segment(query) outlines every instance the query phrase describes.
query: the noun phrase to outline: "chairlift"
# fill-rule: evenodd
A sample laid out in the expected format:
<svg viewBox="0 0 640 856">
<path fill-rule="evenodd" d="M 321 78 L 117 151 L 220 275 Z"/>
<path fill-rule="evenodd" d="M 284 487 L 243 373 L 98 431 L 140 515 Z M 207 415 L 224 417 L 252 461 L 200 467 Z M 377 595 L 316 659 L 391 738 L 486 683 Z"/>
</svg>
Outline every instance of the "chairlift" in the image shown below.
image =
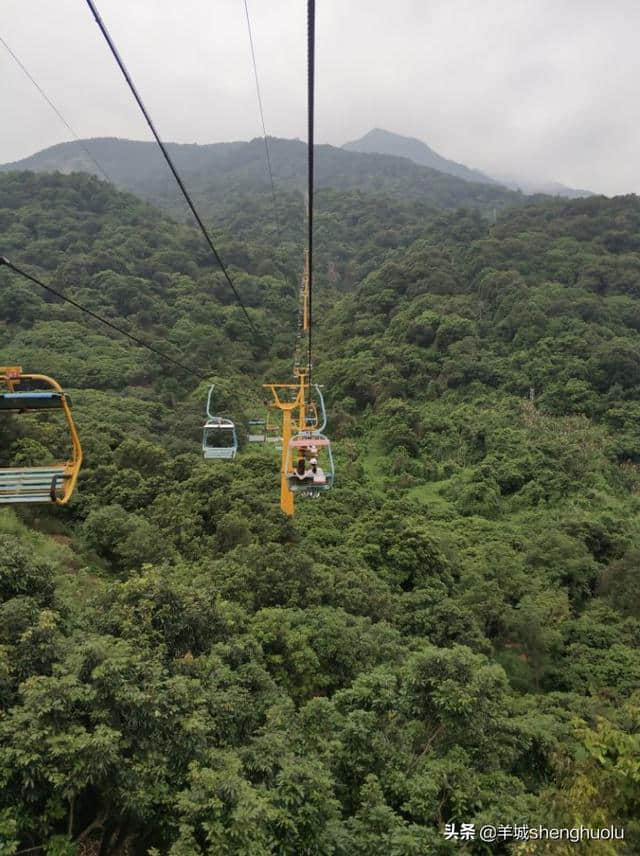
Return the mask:
<svg viewBox="0 0 640 856">
<path fill-rule="evenodd" d="M 208 394 L 206 410 L 208 417 L 203 427 L 202 451 L 204 459 L 234 459 L 238 449 L 238 441 L 235 426 L 232 420 L 225 417 L 212 414 L 212 396 L 215 385 L 211 385 Z"/>
<path fill-rule="evenodd" d="M 320 386 L 315 385 L 323 422 L 319 424 L 320 417 L 318 409 L 314 402 L 306 404 L 304 416 L 306 424 L 312 423 L 312 430 L 305 430 L 293 436 L 288 444 L 286 465 L 287 483 L 290 491 L 297 495 L 315 498 L 332 487 L 335 476 L 335 470 L 330 440 L 323 434 L 326 424 L 326 411 Z"/>
<path fill-rule="evenodd" d="M 289 442 L 287 453 L 286 471 L 289 490 L 296 494 L 312 497 L 318 496 L 332 487 L 335 475 L 335 470 L 330 441 L 326 436 L 316 431 L 305 431 L 294 435 Z"/>
<path fill-rule="evenodd" d="M 311 401 L 306 404 L 305 409 L 305 428 L 308 430 L 313 430 L 317 428 L 319 423 L 319 419 L 318 410 L 315 402 Z"/>
<path fill-rule="evenodd" d="M 5 382 L 9 392 L 0 393 L 0 411 L 11 411 L 19 413 L 46 411 L 61 411 L 65 416 L 72 453 L 67 461 L 49 465 L 24 467 L 20 466 L 0 468 L 0 504 L 54 503 L 58 505 L 66 505 L 73 494 L 82 461 L 82 449 L 72 416 L 70 399 L 55 380 L 45 375 L 23 373 L 21 367 L 0 367 L 0 382 Z M 33 390 L 16 390 L 17 386 L 24 381 L 38 386 Z"/>
<path fill-rule="evenodd" d="M 247 441 L 250 443 L 258 443 L 262 444 L 269 443 L 276 444 L 276 448 L 282 448 L 281 426 L 274 419 L 271 413 L 267 411 L 266 419 L 249 419 L 247 422 Z"/>
<path fill-rule="evenodd" d="M 248 431 L 247 436 L 247 441 L 250 443 L 259 443 L 264 444 L 267 439 L 266 420 L 262 419 L 252 419 L 247 422 Z"/>
</svg>

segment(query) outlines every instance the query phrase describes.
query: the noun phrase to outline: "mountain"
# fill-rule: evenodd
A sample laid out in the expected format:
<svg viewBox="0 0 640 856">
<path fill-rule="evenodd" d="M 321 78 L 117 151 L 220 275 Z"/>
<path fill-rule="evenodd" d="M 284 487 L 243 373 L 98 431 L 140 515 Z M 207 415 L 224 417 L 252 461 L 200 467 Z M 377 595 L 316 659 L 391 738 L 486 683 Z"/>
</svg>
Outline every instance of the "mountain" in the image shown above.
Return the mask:
<svg viewBox="0 0 640 856">
<path fill-rule="evenodd" d="M 316 186 L 320 189 L 352 190 L 368 193 L 384 194 L 386 198 L 423 201 L 434 208 L 478 207 L 491 209 L 522 204 L 522 195 L 490 182 L 478 173 L 474 182 L 413 162 L 407 158 L 373 153 L 359 153 L 327 145 L 316 146 Z M 58 171 L 66 174 L 78 171 L 99 174 L 96 165 L 81 147 L 87 149 L 113 183 L 163 207 L 182 212 L 184 207 L 172 177 L 156 143 L 106 138 L 96 138 L 54 146 L 19 161 L 0 166 L 0 172 L 23 170 L 42 172 Z M 247 142 L 234 142 L 205 145 L 168 143 L 167 148 L 185 182 L 207 215 L 217 211 L 222 201 L 244 193 L 267 193 L 270 188 L 264 153 L 264 141 L 260 138 Z M 296 140 L 269 138 L 272 169 L 277 193 L 305 193 L 307 145 Z"/>
<path fill-rule="evenodd" d="M 343 149 L 350 151 L 385 154 L 408 158 L 415 163 L 473 182 L 496 183 L 528 195 L 546 195 L 573 198 L 587 197 L 593 195 L 591 191 L 571 188 L 557 182 L 549 181 L 538 181 L 515 176 L 497 176 L 491 177 L 484 173 L 444 158 L 419 139 L 404 136 L 376 128 L 358 140 L 344 144 Z"/>
<path fill-rule="evenodd" d="M 342 148 L 348 151 L 385 154 L 407 158 L 416 163 L 468 181 L 495 184 L 496 180 L 477 170 L 469 168 L 454 161 L 444 158 L 419 139 L 404 136 L 381 129 L 375 128 L 356 141 L 345 143 Z"/>
</svg>

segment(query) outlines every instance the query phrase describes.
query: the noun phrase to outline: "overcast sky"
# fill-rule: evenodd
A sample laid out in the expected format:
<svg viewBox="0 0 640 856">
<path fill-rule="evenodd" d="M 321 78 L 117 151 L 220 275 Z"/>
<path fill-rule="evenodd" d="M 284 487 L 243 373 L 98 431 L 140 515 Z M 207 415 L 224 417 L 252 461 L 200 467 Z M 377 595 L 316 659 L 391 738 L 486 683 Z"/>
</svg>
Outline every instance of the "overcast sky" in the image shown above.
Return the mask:
<svg viewBox="0 0 640 856">
<path fill-rule="evenodd" d="M 609 194 L 640 191 L 640 1 L 628 0 L 317 0 L 317 141 L 340 145 L 377 127 L 420 138 L 444 156 L 493 174 L 552 180 Z M 250 56 L 243 0 L 97 0 L 97 5 L 163 138 L 169 141 L 202 143 L 249 139 L 261 134 Z M 0 33 L 81 137 L 105 136 L 147 139 L 151 138 L 84 0 L 0 0 Z M 306 138 L 306 0 L 248 0 L 268 131 L 273 136 Z M 70 137 L 66 129 L 0 45 L 0 163 L 15 160 Z"/>
</svg>

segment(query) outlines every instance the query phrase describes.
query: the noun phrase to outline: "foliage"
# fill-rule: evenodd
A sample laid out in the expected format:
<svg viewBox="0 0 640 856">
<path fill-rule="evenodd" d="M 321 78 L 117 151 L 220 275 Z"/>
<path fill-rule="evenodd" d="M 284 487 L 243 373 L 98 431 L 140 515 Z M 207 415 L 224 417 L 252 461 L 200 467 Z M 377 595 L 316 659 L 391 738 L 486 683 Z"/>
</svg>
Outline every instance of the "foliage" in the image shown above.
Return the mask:
<svg viewBox="0 0 640 856">
<path fill-rule="evenodd" d="M 629 835 L 615 853 L 638 852 L 638 683 L 640 679 L 639 499 L 640 203 L 633 197 L 542 203 L 512 210 L 490 225 L 478 210 L 433 211 L 425 200 L 354 189 L 362 175 L 321 191 L 316 312 L 316 377 L 325 385 L 339 473 L 335 488 L 317 503 L 299 501 L 294 521 L 278 513 L 278 459 L 271 446 L 244 449 L 233 462 L 203 462 L 198 449 L 207 381 L 177 372 L 0 270 L 0 361 L 51 373 L 69 389 L 86 456 L 77 492 L 69 508 L 21 508 L 0 516 L 0 853 L 37 848 L 49 853 L 298 854 L 452 854 L 461 848 L 443 837 L 445 823 L 626 825 Z M 273 239 L 263 196 L 228 194 L 211 218 L 226 216 L 237 240 L 220 231 L 221 247 L 265 341 L 254 339 L 193 231 L 134 198 L 86 176 L 10 174 L 0 177 L 2 252 L 75 298 L 205 373 L 216 385 L 216 405 L 239 424 L 264 412 L 261 382 L 289 377 L 296 299 L 293 228 L 302 205 L 296 188 L 283 196 L 283 238 Z M 3 463 L 30 463 L 66 455 L 66 440 L 56 414 L 3 417 L 0 438 Z M 227 180 L 243 186 L 234 148 Z M 466 853 L 485 853 L 480 842 L 469 842 Z"/>
</svg>

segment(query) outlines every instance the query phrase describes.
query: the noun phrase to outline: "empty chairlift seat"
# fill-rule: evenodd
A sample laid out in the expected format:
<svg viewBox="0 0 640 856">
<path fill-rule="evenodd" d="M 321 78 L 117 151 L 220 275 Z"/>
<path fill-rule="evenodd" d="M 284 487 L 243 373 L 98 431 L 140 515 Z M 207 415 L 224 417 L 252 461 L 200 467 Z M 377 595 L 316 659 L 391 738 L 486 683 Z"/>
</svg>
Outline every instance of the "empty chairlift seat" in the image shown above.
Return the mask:
<svg viewBox="0 0 640 856">
<path fill-rule="evenodd" d="M 267 438 L 266 431 L 266 420 L 260 419 L 252 419 L 247 422 L 248 431 L 247 438 L 248 443 L 265 443 Z"/>
<path fill-rule="evenodd" d="M 208 417 L 203 427 L 202 444 L 202 451 L 204 459 L 216 459 L 229 460 L 235 458 L 238 448 L 238 440 L 234 422 L 230 419 L 212 413 L 213 405 L 213 394 L 215 385 L 211 385 L 208 392 L 206 411 Z"/>
<path fill-rule="evenodd" d="M 229 419 L 221 417 L 213 417 L 206 420 L 203 430 L 202 452 L 205 459 L 235 459 L 238 447 L 237 437 L 234 423 Z"/>
<path fill-rule="evenodd" d="M 72 449 L 70 458 L 66 462 L 36 466 L 13 466 L 0 468 L 0 504 L 48 503 L 67 504 L 73 492 L 82 460 L 82 451 L 71 413 L 71 401 L 55 380 L 44 375 L 23 373 L 19 367 L 0 367 L 0 381 L 6 384 L 8 391 L 0 393 L 0 412 L 11 412 L 18 416 L 27 412 L 58 410 L 64 415 Z M 25 381 L 30 384 L 45 385 L 50 388 L 24 391 L 15 388 Z"/>
<path fill-rule="evenodd" d="M 0 469 L 0 504 L 10 504 L 52 502 L 60 502 L 65 496 L 66 484 L 72 477 L 72 470 L 65 465 L 42 467 L 4 468 Z"/>
</svg>

